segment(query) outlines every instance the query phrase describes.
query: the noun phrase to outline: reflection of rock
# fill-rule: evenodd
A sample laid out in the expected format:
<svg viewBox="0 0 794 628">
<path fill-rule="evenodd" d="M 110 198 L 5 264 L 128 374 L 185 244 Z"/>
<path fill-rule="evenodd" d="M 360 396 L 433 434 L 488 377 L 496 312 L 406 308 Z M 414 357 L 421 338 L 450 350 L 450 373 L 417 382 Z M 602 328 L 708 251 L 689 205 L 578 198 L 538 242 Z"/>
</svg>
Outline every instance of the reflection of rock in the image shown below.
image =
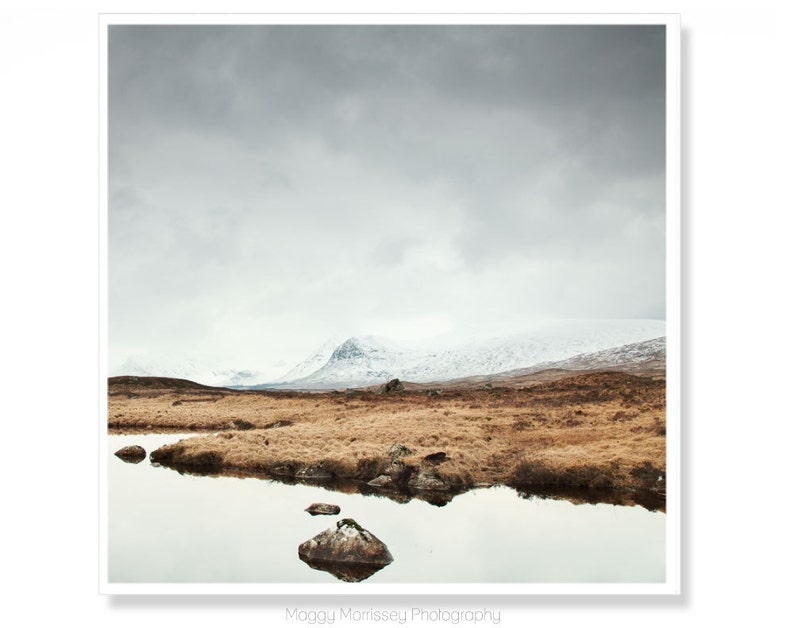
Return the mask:
<svg viewBox="0 0 794 628">
<path fill-rule="evenodd" d="M 336 528 L 330 528 L 301 544 L 298 549 L 299 558 L 313 568 L 324 570 L 345 581 L 361 581 L 393 561 L 393 557 L 384 543 L 352 519 L 343 519 L 336 523 Z"/>
<path fill-rule="evenodd" d="M 425 502 L 437 507 L 443 507 L 452 501 L 452 500 L 458 493 L 451 491 L 419 491 L 413 495 L 414 498 Z"/>
<path fill-rule="evenodd" d="M 332 473 L 331 473 L 323 467 L 322 463 L 319 464 L 309 465 L 302 468 L 295 474 L 295 477 L 301 479 L 329 479 L 333 477 Z"/>
<path fill-rule="evenodd" d="M 345 582 L 359 582 L 365 580 L 378 571 L 380 571 L 386 565 L 360 565 L 323 561 L 310 560 L 302 557 L 300 558 L 310 567 L 317 570 L 325 571 Z"/>
<path fill-rule="evenodd" d="M 335 515 L 340 513 L 341 508 L 337 505 L 322 503 L 314 503 L 304 510 L 313 515 Z"/>
<path fill-rule="evenodd" d="M 115 455 L 126 462 L 137 464 L 146 458 L 146 452 L 143 447 L 136 445 L 126 446 L 118 450 Z"/>
</svg>

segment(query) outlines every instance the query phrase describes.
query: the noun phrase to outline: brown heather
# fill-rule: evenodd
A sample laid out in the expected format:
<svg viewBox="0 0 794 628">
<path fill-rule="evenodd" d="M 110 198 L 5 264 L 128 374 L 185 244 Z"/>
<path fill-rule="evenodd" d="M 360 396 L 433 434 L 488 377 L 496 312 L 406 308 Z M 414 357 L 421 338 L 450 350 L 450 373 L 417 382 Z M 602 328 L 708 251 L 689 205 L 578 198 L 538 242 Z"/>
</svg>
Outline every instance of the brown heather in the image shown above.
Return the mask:
<svg viewBox="0 0 794 628">
<path fill-rule="evenodd" d="M 556 487 L 608 488 L 664 492 L 666 443 L 665 382 L 661 377 L 647 377 L 615 372 L 597 372 L 580 374 L 558 374 L 556 379 L 540 376 L 535 384 L 524 379 L 491 388 L 446 388 L 440 394 L 409 384 L 405 392 L 377 395 L 371 390 L 335 392 L 238 391 L 206 387 L 179 380 L 122 377 L 109 379 L 109 429 L 112 433 L 208 431 L 157 451 L 162 461 L 173 466 L 211 469 L 236 475 L 259 474 L 293 476 L 302 468 L 319 463 L 337 478 L 369 480 L 389 461 L 386 452 L 393 443 L 403 444 L 413 452 L 402 459 L 408 466 L 423 467 L 423 457 L 443 450 L 448 460 L 433 466 L 439 475 L 456 486 L 469 487 L 479 483 Z"/>
</svg>

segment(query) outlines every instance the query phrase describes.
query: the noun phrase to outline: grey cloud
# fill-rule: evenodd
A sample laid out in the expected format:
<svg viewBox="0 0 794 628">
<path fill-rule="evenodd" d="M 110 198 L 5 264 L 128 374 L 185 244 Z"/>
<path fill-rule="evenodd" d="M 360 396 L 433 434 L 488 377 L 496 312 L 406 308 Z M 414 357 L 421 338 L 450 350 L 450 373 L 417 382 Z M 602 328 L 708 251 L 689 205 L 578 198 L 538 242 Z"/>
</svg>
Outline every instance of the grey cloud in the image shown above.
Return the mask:
<svg viewBox="0 0 794 628">
<path fill-rule="evenodd" d="M 151 326 L 176 344 L 214 335 L 219 328 L 256 326 L 261 341 L 247 342 L 249 352 L 266 352 L 276 333 L 289 337 L 299 319 L 306 334 L 356 324 L 364 326 L 387 305 L 395 315 L 457 318 L 463 309 L 475 316 L 517 306 L 524 314 L 634 316 L 664 310 L 664 28 L 655 26 L 364 26 L 111 26 L 109 42 L 110 328 L 118 331 L 118 346 L 136 344 L 135 316 L 157 309 L 165 323 Z M 512 290 L 493 288 L 499 275 Z M 528 297 L 514 302 L 517 285 Z"/>
</svg>

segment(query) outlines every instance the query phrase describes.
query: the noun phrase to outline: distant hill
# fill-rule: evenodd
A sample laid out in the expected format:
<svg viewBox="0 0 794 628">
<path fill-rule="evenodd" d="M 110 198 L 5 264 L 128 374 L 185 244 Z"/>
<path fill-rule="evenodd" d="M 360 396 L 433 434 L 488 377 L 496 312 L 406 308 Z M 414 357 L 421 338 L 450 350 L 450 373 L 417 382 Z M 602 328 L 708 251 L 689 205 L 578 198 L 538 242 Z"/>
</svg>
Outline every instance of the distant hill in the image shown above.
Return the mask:
<svg viewBox="0 0 794 628">
<path fill-rule="evenodd" d="M 594 321 L 565 321 L 539 328 L 530 333 L 500 337 L 448 347 L 405 348 L 383 337 L 365 336 L 348 338 L 329 353 L 327 345 L 293 369 L 292 373 L 305 373 L 309 365 L 323 364 L 314 371 L 298 378 L 255 387 L 260 388 L 323 389 L 372 386 L 394 378 L 417 383 L 437 382 L 516 371 L 516 375 L 527 374 L 518 370 L 531 369 L 535 372 L 553 368 L 587 370 L 587 359 L 596 368 L 622 363 L 633 364 L 632 352 L 644 349 L 620 349 L 629 345 L 665 337 L 664 321 L 640 320 L 598 320 Z M 598 357 L 594 355 L 601 351 L 616 352 Z"/>
<path fill-rule="evenodd" d="M 544 382 L 552 381 L 582 373 L 612 371 L 648 376 L 664 376 L 666 372 L 666 336 L 638 343 L 633 343 L 596 352 L 581 354 L 564 360 L 540 363 L 528 368 L 515 369 L 499 373 L 435 382 L 423 385 L 423 387 L 462 388 L 486 385 L 512 387 L 524 386 Z"/>
<path fill-rule="evenodd" d="M 228 387 L 242 387 L 258 384 L 264 381 L 264 376 L 256 370 L 248 369 L 236 369 L 217 364 L 207 357 L 183 356 L 167 353 L 153 353 L 151 354 L 130 356 L 125 362 L 113 370 L 111 374 L 121 376 L 126 375 L 144 377 L 162 377 L 200 382 L 206 385 Z"/>
<path fill-rule="evenodd" d="M 227 389 L 216 387 L 208 386 L 188 380 L 176 378 L 147 376 L 117 376 L 108 378 L 108 388 L 109 394 L 120 394 L 128 392 L 138 392 L 142 390 L 162 391 L 166 390 L 214 392 L 220 392 Z"/>
<path fill-rule="evenodd" d="M 526 368 L 508 370 L 499 373 L 425 382 L 419 382 L 407 380 L 403 382 L 407 391 L 425 390 L 429 388 L 450 389 L 462 389 L 489 386 L 514 388 L 559 380 L 581 374 L 611 371 L 647 376 L 664 376 L 666 372 L 666 336 L 636 343 L 632 343 L 595 352 L 579 354 L 563 360 L 542 362 Z M 164 391 L 194 392 L 214 395 L 230 393 L 230 388 L 214 387 L 179 378 L 140 376 L 118 376 L 108 378 L 109 395 L 160 393 Z M 348 362 L 353 358 L 366 359 L 367 355 L 357 343 L 343 343 L 336 355 L 336 360 Z M 254 386 L 247 389 L 283 391 L 294 390 L 323 390 L 319 388 L 293 386 L 281 384 Z M 390 378 L 387 374 L 373 371 L 373 377 L 380 375 L 377 384 L 357 387 L 371 390 Z"/>
</svg>

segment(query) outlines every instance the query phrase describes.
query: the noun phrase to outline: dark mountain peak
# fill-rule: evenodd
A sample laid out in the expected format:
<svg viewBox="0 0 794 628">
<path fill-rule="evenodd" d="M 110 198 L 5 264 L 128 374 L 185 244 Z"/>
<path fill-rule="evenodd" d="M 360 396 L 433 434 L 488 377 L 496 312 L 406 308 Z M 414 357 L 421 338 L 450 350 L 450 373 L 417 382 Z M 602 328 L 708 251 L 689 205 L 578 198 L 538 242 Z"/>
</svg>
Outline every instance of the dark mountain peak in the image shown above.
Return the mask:
<svg viewBox="0 0 794 628">
<path fill-rule="evenodd" d="M 373 355 L 399 352 L 396 347 L 389 346 L 386 340 L 382 341 L 375 337 L 363 337 L 355 336 L 347 339 L 334 350 L 328 363 L 341 362 L 361 361 Z"/>
<path fill-rule="evenodd" d="M 365 349 L 359 339 L 355 337 L 351 337 L 338 346 L 333 352 L 330 358 L 329 362 L 336 362 L 354 359 L 360 359 L 364 357 L 366 353 Z"/>
</svg>

